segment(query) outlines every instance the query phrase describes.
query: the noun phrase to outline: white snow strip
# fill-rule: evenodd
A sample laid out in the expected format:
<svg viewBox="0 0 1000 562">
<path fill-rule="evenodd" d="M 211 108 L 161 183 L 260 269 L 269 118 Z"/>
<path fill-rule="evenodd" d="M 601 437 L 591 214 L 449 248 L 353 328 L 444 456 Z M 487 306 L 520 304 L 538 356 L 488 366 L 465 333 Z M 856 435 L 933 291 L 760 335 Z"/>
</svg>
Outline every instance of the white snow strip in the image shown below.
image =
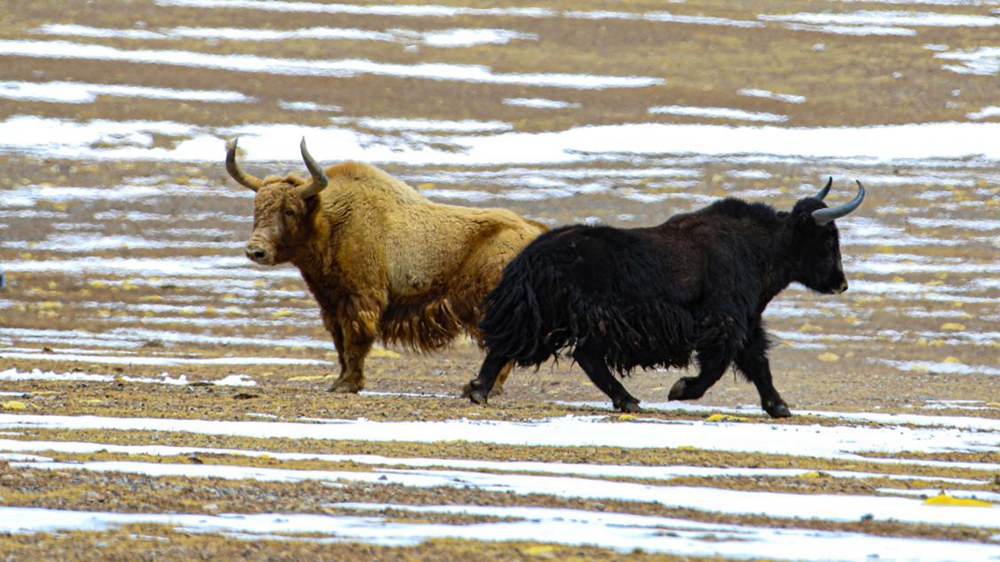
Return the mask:
<svg viewBox="0 0 1000 562">
<path fill-rule="evenodd" d="M 443 441 L 466 441 L 512 445 L 644 447 L 672 448 L 695 447 L 700 449 L 835 458 L 857 459 L 856 453 L 873 452 L 902 453 L 910 451 L 939 452 L 997 452 L 1000 448 L 1000 420 L 970 418 L 968 429 L 929 427 L 916 428 L 888 423 L 878 427 L 829 427 L 814 425 L 647 420 L 636 423 L 611 423 L 606 416 L 569 416 L 529 422 L 478 421 L 466 419 L 437 422 L 375 422 L 368 420 L 330 420 L 326 423 L 257 422 L 214 421 L 208 425 L 203 420 L 53 416 L 0 414 L 0 430 L 30 427 L 64 429 L 97 429 L 139 431 L 169 431 L 209 435 L 227 435 L 266 438 L 308 438 L 326 440 L 409 441 L 425 443 Z M 907 417 L 901 416 L 895 423 L 902 424 Z"/>
<path fill-rule="evenodd" d="M 529 133 L 509 132 L 435 137 L 434 145 L 422 142 L 402 148 L 394 138 L 366 135 L 347 128 L 256 124 L 216 130 L 170 122 L 125 121 L 121 122 L 98 120 L 83 122 L 20 115 L 0 121 L 0 152 L 39 153 L 51 157 L 94 159 L 214 162 L 224 153 L 224 139 L 239 136 L 248 161 L 302 161 L 297 147 L 303 135 L 308 138 L 314 158 L 331 162 L 349 160 L 468 166 L 485 165 L 578 163 L 612 155 L 659 154 L 733 155 L 776 154 L 786 158 L 862 158 L 868 161 L 920 160 L 977 156 L 1000 161 L 1000 143 L 982 143 L 982 138 L 1000 138 L 1000 122 L 910 124 L 854 128 L 783 128 L 771 126 L 728 126 L 697 124 L 649 123 L 579 127 L 557 132 Z M 171 147 L 154 146 L 155 134 L 166 134 L 180 139 Z M 230 195 L 247 196 L 244 191 L 226 190 Z"/>
<path fill-rule="evenodd" d="M 466 120 L 456 121 L 420 119 L 365 118 L 354 121 L 359 125 L 365 128 L 388 131 L 454 132 L 501 132 L 513 129 L 511 124 L 498 121 L 488 121 Z"/>
<path fill-rule="evenodd" d="M 13 261 L 4 264 L 4 269 L 8 272 L 33 272 L 96 273 L 148 277 L 165 277 L 234 278 L 250 279 L 257 278 L 300 278 L 299 271 L 291 267 L 267 268 L 249 265 L 245 257 L 226 256 L 210 257 L 189 257 L 183 260 L 154 258 L 108 258 L 90 257 L 67 259 Z"/>
<path fill-rule="evenodd" d="M 434 468 L 597 477 L 669 480 L 684 477 L 721 478 L 758 477 L 794 478 L 815 472 L 805 468 L 791 469 L 725 468 L 686 466 L 647 466 L 519 461 L 483 461 L 437 458 L 401 458 L 376 455 L 352 455 L 209 448 L 149 445 L 120 445 L 97 443 L 0 439 L 0 451 L 14 453 L 49 452 L 84 454 L 104 451 L 117 454 L 159 456 L 226 455 L 255 458 L 263 457 L 285 461 L 309 460 L 336 463 L 348 462 L 372 466 L 387 466 L 413 468 Z M 821 471 L 827 477 L 849 479 L 880 478 L 903 481 L 937 482 L 958 485 L 976 485 L 986 483 L 982 480 L 844 471 Z"/>
<path fill-rule="evenodd" d="M 712 16 L 697 16 L 671 13 L 663 11 L 645 12 L 629 12 L 596 10 L 594 11 L 566 11 L 561 14 L 564 18 L 590 20 L 607 20 L 648 21 L 655 22 L 734 27 L 747 28 L 755 28 L 764 26 L 758 21 L 739 20 Z"/>
<path fill-rule="evenodd" d="M 962 490 L 950 489 L 928 490 L 920 490 L 889 488 L 878 488 L 879 493 L 894 494 L 924 498 L 930 498 L 942 494 L 952 498 L 973 499 L 995 503 L 1000 503 L 1000 493 L 984 491 L 985 490 Z"/>
<path fill-rule="evenodd" d="M 717 107 L 695 107 L 671 105 L 673 106 L 662 106 L 650 107 L 648 111 L 652 114 L 664 114 L 721 119 L 767 122 L 781 122 L 789 120 L 787 116 L 763 112 L 753 112 L 731 108 Z"/>
<path fill-rule="evenodd" d="M 980 109 L 979 111 L 967 114 L 967 118 L 977 120 L 1000 117 L 1000 106 L 987 106 Z"/>
<path fill-rule="evenodd" d="M 513 40 L 538 40 L 536 35 L 501 29 L 446 29 L 425 32 L 407 29 L 393 29 L 385 31 L 351 28 L 315 27 L 289 30 L 269 29 L 184 27 L 160 28 L 156 30 L 100 28 L 73 24 L 45 24 L 31 31 L 38 34 L 80 37 L 141 39 L 146 40 L 193 39 L 237 41 L 271 42 L 301 39 L 318 40 L 336 40 L 375 41 L 401 43 L 417 43 L 437 47 L 465 47 L 488 44 L 506 44 Z"/>
<path fill-rule="evenodd" d="M 954 374 L 965 375 L 974 374 L 995 376 L 1000 375 L 1000 369 L 992 366 L 980 365 L 968 365 L 963 363 L 953 362 L 915 361 L 894 360 L 886 359 L 874 359 L 879 363 L 889 365 L 901 371 L 908 372 L 917 372 L 943 374 Z"/>
<path fill-rule="evenodd" d="M 582 104 L 563 101 L 540 98 L 508 98 L 503 100 L 504 105 L 537 109 L 556 109 L 579 108 Z"/>
<path fill-rule="evenodd" d="M 0 371 L 0 381 L 44 381 L 67 382 L 81 381 L 90 382 L 113 382 L 118 381 L 182 386 L 192 384 L 184 374 L 174 377 L 168 373 L 162 373 L 157 377 L 136 377 L 124 375 L 108 375 L 73 372 L 64 372 L 60 373 L 35 369 L 29 372 L 21 372 L 14 368 Z M 230 375 L 221 379 L 205 381 L 205 384 L 216 386 L 256 386 L 256 382 L 250 379 L 248 375 Z"/>
<path fill-rule="evenodd" d="M 140 356 L 130 355 L 126 356 L 85 354 L 12 352 L 8 351 L 0 351 L 0 358 L 11 359 L 21 359 L 37 361 L 59 361 L 127 365 L 158 366 L 213 365 L 310 365 L 331 366 L 330 362 L 321 360 L 289 358 L 283 357 L 250 357 L 240 356 L 213 358 L 166 357 Z"/>
<path fill-rule="evenodd" d="M 858 521 L 864 518 L 881 521 L 891 520 L 914 524 L 959 525 L 1000 529 L 1000 507 L 978 507 L 950 506 L 946 509 L 909 498 L 845 495 L 803 494 L 743 491 L 689 486 L 661 486 L 580 478 L 448 471 L 387 469 L 368 472 L 301 470 L 213 465 L 106 461 L 73 463 L 57 462 L 11 462 L 12 467 L 46 470 L 72 470 L 104 473 L 121 472 L 157 477 L 172 476 L 295 483 L 310 480 L 319 481 L 411 486 L 424 488 L 435 487 L 473 488 L 485 491 L 523 495 L 538 494 L 577 499 L 633 501 L 658 504 L 673 508 L 743 515 L 765 515 L 769 517 L 799 519 L 819 519 L 844 522 Z"/>
<path fill-rule="evenodd" d="M 764 21 L 791 22 L 821 25 L 832 24 L 836 25 L 879 26 L 956 27 L 993 27 L 1000 26 L 1000 17 L 930 12 L 861 10 L 849 13 L 823 13 L 769 14 L 759 15 L 758 18 Z"/>
<path fill-rule="evenodd" d="M 216 54 L 177 50 L 133 50 L 64 41 L 42 41 L 0 40 L 0 55 L 53 59 L 82 60 L 96 60 L 164 65 L 293 76 L 321 76 L 345 78 L 360 75 L 374 75 L 464 82 L 557 87 L 580 89 L 631 88 L 663 84 L 662 78 L 634 76 L 602 76 L 579 74 L 537 73 L 496 73 L 486 66 L 437 63 L 399 64 L 378 62 L 360 59 L 319 60 L 269 58 L 250 55 Z"/>
<path fill-rule="evenodd" d="M 796 31 L 804 31 L 842 35 L 865 36 L 914 36 L 917 34 L 916 30 L 906 28 L 874 25 L 813 25 L 807 24 L 785 23 L 786 28 Z"/>
<path fill-rule="evenodd" d="M 543 8 L 479 8 L 426 4 L 382 4 L 358 5 L 301 1 L 265 0 L 155 0 L 156 5 L 209 9 L 246 9 L 281 12 L 340 14 L 416 17 L 432 17 L 447 18 L 464 15 L 541 18 L 555 15 L 555 11 Z"/>
<path fill-rule="evenodd" d="M 195 249 L 208 248 L 222 250 L 242 249 L 246 246 L 244 241 L 231 241 L 227 242 L 166 239 L 151 239 L 140 236 L 118 235 L 109 235 L 98 233 L 59 233 L 50 235 L 43 241 L 12 241 L 0 242 L 0 248 L 55 252 L 56 253 L 80 253 L 84 254 L 109 250 L 140 249 Z"/>
<path fill-rule="evenodd" d="M 755 97 L 778 100 L 789 103 L 800 104 L 805 102 L 806 100 L 805 96 L 786 94 L 780 94 L 761 89 L 740 89 L 737 93 L 743 96 Z"/>
<path fill-rule="evenodd" d="M 0 508 L 0 532 L 26 533 L 104 530 L 130 524 L 157 524 L 179 528 L 182 532 L 223 534 L 247 540 L 275 539 L 313 541 L 318 537 L 391 546 L 412 546 L 428 540 L 449 538 L 470 540 L 538 542 L 541 535 L 547 543 L 603 547 L 627 553 L 636 549 L 677 555 L 715 557 L 720 556 L 801 560 L 834 560 L 829 554 L 835 553 L 844 560 L 873 559 L 941 560 L 958 559 L 975 562 L 992 559 L 993 545 L 965 542 L 865 536 L 861 534 L 700 523 L 681 519 L 549 508 L 457 505 L 437 506 L 350 503 L 329 506 L 354 512 L 378 512 L 389 509 L 417 513 L 460 514 L 507 519 L 503 521 L 465 524 L 409 523 L 390 521 L 377 513 L 350 516 L 279 513 L 209 515 L 205 514 L 126 514 L 13 507 Z"/>
<path fill-rule="evenodd" d="M 244 103 L 255 100 L 239 92 L 158 88 L 123 85 L 82 83 L 76 82 L 34 82 L 0 81 L 0 98 L 5 99 L 78 104 L 92 103 L 100 96 L 105 96 L 205 102 Z"/>
<path fill-rule="evenodd" d="M 1000 47 L 982 47 L 972 50 L 960 50 L 952 52 L 935 53 L 935 58 L 957 61 L 961 64 L 946 65 L 942 68 L 958 73 L 991 76 L 1000 74 Z"/>
</svg>

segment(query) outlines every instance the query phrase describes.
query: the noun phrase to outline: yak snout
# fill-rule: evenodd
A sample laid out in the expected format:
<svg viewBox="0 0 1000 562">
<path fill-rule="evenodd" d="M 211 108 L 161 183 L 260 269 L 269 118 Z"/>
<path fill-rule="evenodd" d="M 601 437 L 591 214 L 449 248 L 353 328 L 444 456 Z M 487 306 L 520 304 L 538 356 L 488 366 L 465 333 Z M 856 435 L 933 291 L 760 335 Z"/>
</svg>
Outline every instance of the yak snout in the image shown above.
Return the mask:
<svg viewBox="0 0 1000 562">
<path fill-rule="evenodd" d="M 257 242 L 252 241 L 247 244 L 245 251 L 246 256 L 252 261 L 261 265 L 273 265 L 274 261 L 273 256 L 269 249 Z"/>
</svg>

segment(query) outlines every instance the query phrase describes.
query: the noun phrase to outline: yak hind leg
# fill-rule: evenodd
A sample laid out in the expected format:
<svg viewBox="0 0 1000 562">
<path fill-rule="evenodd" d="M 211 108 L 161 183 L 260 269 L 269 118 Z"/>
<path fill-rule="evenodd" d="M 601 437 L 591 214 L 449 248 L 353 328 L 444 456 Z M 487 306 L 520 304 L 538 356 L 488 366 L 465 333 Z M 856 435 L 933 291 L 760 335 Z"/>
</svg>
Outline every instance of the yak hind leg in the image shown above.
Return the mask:
<svg viewBox="0 0 1000 562">
<path fill-rule="evenodd" d="M 480 369 L 479 375 L 465 386 L 466 391 L 463 395 L 468 396 L 472 402 L 482 405 L 487 404 L 488 396 L 495 396 L 494 387 L 498 379 L 503 383 L 512 368 L 513 361 L 491 350 L 487 355 Z"/>
<path fill-rule="evenodd" d="M 791 413 L 787 405 L 774 386 L 767 353 L 768 343 L 763 328 L 758 326 L 754 331 L 748 344 L 738 355 L 736 359 L 736 367 L 741 372 L 756 386 L 761 400 L 762 408 L 773 418 L 791 417 Z"/>
<path fill-rule="evenodd" d="M 514 361 L 511 360 L 501 367 L 495 377 L 495 381 L 491 389 L 488 393 L 488 397 L 496 397 L 503 394 L 503 387 L 514 365 Z M 474 389 L 473 383 L 479 379 L 474 379 L 463 387 L 462 394 L 462 398 L 470 398 Z"/>
<path fill-rule="evenodd" d="M 613 406 L 620 411 L 633 413 L 640 411 L 639 400 L 630 394 L 614 376 L 609 369 L 600 350 L 590 346 L 585 345 L 576 347 L 572 355 L 574 359 L 582 368 L 593 383 L 612 400 Z"/>
</svg>

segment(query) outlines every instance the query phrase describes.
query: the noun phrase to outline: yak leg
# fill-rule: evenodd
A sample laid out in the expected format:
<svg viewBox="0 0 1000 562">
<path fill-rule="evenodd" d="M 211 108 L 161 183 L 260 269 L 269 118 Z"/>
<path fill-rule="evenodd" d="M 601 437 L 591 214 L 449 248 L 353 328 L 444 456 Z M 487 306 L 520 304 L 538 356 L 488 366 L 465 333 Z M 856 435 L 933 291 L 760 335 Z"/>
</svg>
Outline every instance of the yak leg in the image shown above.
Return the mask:
<svg viewBox="0 0 1000 562">
<path fill-rule="evenodd" d="M 768 343 L 763 327 L 758 325 L 753 330 L 745 348 L 737 355 L 736 366 L 757 388 L 763 409 L 773 418 L 791 417 L 789 408 L 773 385 L 772 376 L 767 355 Z"/>
<path fill-rule="evenodd" d="M 695 377 L 682 377 L 670 388 L 668 400 L 692 400 L 701 398 L 707 390 L 717 382 L 725 372 L 731 362 L 727 356 L 717 350 L 706 350 L 698 350 L 697 360 L 700 366 L 699 374 Z"/>
<path fill-rule="evenodd" d="M 502 356 L 498 352 L 490 351 L 487 355 L 480 369 L 478 377 L 470 381 L 466 386 L 470 400 L 477 404 L 486 404 L 488 397 L 492 395 L 492 391 L 498 378 L 505 379 L 513 364 L 512 360 Z"/>
<path fill-rule="evenodd" d="M 609 370 L 599 349 L 585 345 L 576 347 L 572 355 L 594 384 L 611 399 L 615 408 L 623 412 L 639 412 L 639 400 L 631 395 Z"/>
<path fill-rule="evenodd" d="M 340 377 L 329 388 L 329 392 L 344 393 L 356 393 L 363 389 L 365 384 L 364 369 L 364 362 L 376 338 L 379 314 L 376 310 L 362 309 L 354 299 L 347 299 L 338 316 L 340 320 L 334 319 L 328 325 L 336 346 L 341 367 Z"/>
<path fill-rule="evenodd" d="M 501 367 L 497 374 L 494 377 L 494 382 L 492 387 L 488 394 L 489 397 L 496 397 L 503 394 L 503 387 L 514 365 L 514 361 L 512 360 Z M 462 396 L 470 398 L 474 389 L 473 382 L 479 379 L 475 379 L 468 383 L 463 387 Z"/>
<path fill-rule="evenodd" d="M 365 381 L 364 372 L 364 361 L 374 342 L 374 338 L 345 338 L 342 351 L 338 351 L 343 367 L 339 378 L 331 385 L 328 391 L 338 393 L 356 393 L 363 389 Z"/>
<path fill-rule="evenodd" d="M 668 400 L 691 400 L 698 399 L 721 378 L 732 362 L 744 338 L 745 327 L 738 323 L 732 315 L 717 311 L 706 311 L 702 315 L 699 327 L 700 344 L 696 345 L 697 359 L 700 369 L 697 377 L 681 377 L 671 388 L 668 395 Z"/>
</svg>

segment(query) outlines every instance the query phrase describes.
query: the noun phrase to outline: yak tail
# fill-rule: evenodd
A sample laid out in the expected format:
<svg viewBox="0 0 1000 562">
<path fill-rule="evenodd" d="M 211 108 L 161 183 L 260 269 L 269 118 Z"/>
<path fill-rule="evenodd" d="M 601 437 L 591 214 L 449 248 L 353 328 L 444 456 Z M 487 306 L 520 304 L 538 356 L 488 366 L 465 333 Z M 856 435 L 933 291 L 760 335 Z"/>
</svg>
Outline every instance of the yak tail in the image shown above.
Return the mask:
<svg viewBox="0 0 1000 562">
<path fill-rule="evenodd" d="M 491 351 L 514 360 L 521 365 L 538 365 L 553 355 L 554 350 L 546 344 L 546 332 L 543 319 L 543 312 L 539 302 L 539 293 L 542 288 L 538 286 L 538 278 L 530 255 L 520 254 L 506 266 L 500 281 L 484 300 L 485 315 L 479 325 L 485 346 Z"/>
</svg>

